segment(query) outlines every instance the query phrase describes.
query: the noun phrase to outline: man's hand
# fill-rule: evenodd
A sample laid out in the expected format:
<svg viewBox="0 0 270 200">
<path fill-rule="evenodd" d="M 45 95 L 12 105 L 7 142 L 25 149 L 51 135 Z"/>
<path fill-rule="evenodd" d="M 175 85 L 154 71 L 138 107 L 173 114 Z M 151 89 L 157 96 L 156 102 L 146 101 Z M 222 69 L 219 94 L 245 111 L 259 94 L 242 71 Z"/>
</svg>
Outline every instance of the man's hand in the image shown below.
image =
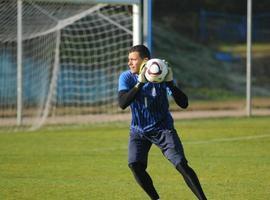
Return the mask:
<svg viewBox="0 0 270 200">
<path fill-rule="evenodd" d="M 145 73 L 147 68 L 145 67 L 143 67 L 140 71 L 139 76 L 138 74 L 138 79 L 139 83 L 146 83 L 147 81 L 145 77 Z"/>
<path fill-rule="evenodd" d="M 164 82 L 169 82 L 173 81 L 173 73 L 171 68 L 169 66 L 168 68 L 168 72 L 164 79 Z"/>
<path fill-rule="evenodd" d="M 169 63 L 164 59 L 162 60 L 167 66 L 168 67 L 169 67 Z"/>
<path fill-rule="evenodd" d="M 145 67 L 147 62 L 148 61 L 143 61 L 140 66 L 139 73 L 140 74 Z"/>
</svg>

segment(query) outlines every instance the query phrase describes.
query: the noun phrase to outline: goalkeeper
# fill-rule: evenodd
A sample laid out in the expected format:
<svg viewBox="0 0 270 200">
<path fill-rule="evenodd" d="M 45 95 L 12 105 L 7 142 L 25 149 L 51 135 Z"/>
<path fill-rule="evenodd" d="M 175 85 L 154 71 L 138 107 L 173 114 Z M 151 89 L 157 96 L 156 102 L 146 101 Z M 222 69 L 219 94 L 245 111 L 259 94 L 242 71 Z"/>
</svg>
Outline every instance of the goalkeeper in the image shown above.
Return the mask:
<svg viewBox="0 0 270 200">
<path fill-rule="evenodd" d="M 173 97 L 178 106 L 184 109 L 188 107 L 188 97 L 174 84 L 172 70 L 170 69 L 163 83 L 149 83 L 144 76 L 146 68 L 144 66 L 147 60 L 150 59 L 150 53 L 147 47 L 143 45 L 135 45 L 129 50 L 128 61 L 129 70 L 125 71 L 120 75 L 119 79 L 118 96 L 119 106 L 123 109 L 130 106 L 132 114 L 132 118 L 131 122 L 128 152 L 128 164 L 137 182 L 152 200 L 158 200 L 159 196 L 154 186 L 151 178 L 146 170 L 148 158 L 148 154 L 152 144 L 157 145 L 161 150 L 163 154 L 176 168 L 182 175 L 188 186 L 197 197 L 200 200 L 205 200 L 206 198 L 196 174 L 189 165 L 184 153 L 183 147 L 173 124 L 173 119 L 169 111 L 169 105 L 167 97 L 167 88 L 171 91 Z"/>
</svg>

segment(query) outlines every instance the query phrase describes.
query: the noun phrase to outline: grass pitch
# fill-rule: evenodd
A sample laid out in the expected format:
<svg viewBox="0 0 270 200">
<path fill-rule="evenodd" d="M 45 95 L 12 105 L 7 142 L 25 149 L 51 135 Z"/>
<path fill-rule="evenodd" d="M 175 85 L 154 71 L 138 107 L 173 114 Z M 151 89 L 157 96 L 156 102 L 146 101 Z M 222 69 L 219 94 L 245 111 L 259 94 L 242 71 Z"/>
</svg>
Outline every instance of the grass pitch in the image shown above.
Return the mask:
<svg viewBox="0 0 270 200">
<path fill-rule="evenodd" d="M 78 200 L 142 200 L 148 198 L 135 182 L 132 175 L 127 166 L 128 123 L 124 123 L 114 124 L 84 126 L 80 127 L 67 127 L 60 130 L 52 127 L 33 132 L 0 133 L 0 199 L 7 200 Z M 182 140 L 186 155 L 192 168 L 196 171 L 198 175 L 208 199 L 221 200 L 265 200 L 270 198 L 270 117 L 257 117 L 255 118 L 235 118 L 188 120 L 176 121 L 175 125 Z M 172 165 L 164 158 L 159 150 L 153 146 L 150 152 L 148 170 L 162 199 L 167 200 L 179 199 L 184 200 L 196 199 Z"/>
</svg>

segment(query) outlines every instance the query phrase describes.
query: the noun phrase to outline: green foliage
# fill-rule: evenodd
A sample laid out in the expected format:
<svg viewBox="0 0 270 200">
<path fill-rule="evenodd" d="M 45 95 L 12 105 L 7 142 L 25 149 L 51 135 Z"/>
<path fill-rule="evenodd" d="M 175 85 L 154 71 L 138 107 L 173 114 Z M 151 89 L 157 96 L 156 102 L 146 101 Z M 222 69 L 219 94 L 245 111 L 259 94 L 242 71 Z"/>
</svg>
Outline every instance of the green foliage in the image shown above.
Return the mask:
<svg viewBox="0 0 270 200">
<path fill-rule="evenodd" d="M 160 0 L 153 0 L 153 13 L 155 18 L 159 20 L 163 18 L 174 20 L 172 16 L 177 16 L 182 20 L 181 16 L 188 12 L 193 12 L 194 14 L 198 13 L 200 9 L 204 9 L 212 11 L 220 12 L 224 12 L 236 14 L 246 14 L 246 10 L 247 0 L 225 0 L 227 1 L 221 0 L 205 0 L 201 1 L 195 0 L 172 0 L 168 1 Z M 270 6 L 269 0 L 262 0 L 258 1 L 252 1 L 253 7 L 253 12 L 256 13 L 265 12 L 269 12 Z"/>
<path fill-rule="evenodd" d="M 154 46 L 154 57 L 159 57 L 167 60 L 173 69 L 175 78 L 181 86 L 187 89 L 200 90 L 205 89 L 218 91 L 219 90 L 227 94 L 236 96 L 245 94 L 245 75 L 241 66 L 237 63 L 230 62 L 230 63 L 220 61 L 214 58 L 216 52 L 209 48 L 200 44 L 194 42 L 168 27 L 158 24 L 154 24 L 153 28 Z M 201 98 L 207 98 L 208 94 L 201 96 Z M 194 97 L 199 97 L 195 94 L 190 94 Z M 219 96 L 215 97 L 219 99 Z"/>
<path fill-rule="evenodd" d="M 128 123 L 96 125 L 77 127 L 68 126 L 64 129 L 58 130 L 53 127 L 45 128 L 36 132 L 0 133 L 0 199 L 11 200 L 48 200 L 71 200 L 76 199 L 107 200 L 139 200 L 148 198 L 135 182 L 127 166 Z M 176 127 L 182 140 L 189 163 L 195 170 L 209 199 L 225 200 L 229 198 L 233 200 L 260 199 L 268 199 L 270 184 L 270 159 L 269 153 L 270 131 L 269 117 L 262 117 L 258 118 L 234 118 L 176 121 Z M 180 199 L 187 200 L 195 198 L 173 166 L 164 158 L 159 150 L 154 145 L 150 152 L 148 170 L 152 176 L 155 185 L 160 194 L 162 199 Z"/>
<path fill-rule="evenodd" d="M 234 95 L 230 92 L 226 90 L 218 89 L 214 89 L 204 88 L 194 89 L 190 88 L 186 90 L 187 95 L 188 94 L 191 94 L 193 98 L 198 99 L 204 100 L 202 99 L 209 100 L 216 100 L 218 98 L 220 100 L 235 99 L 236 97 L 236 95 Z"/>
</svg>

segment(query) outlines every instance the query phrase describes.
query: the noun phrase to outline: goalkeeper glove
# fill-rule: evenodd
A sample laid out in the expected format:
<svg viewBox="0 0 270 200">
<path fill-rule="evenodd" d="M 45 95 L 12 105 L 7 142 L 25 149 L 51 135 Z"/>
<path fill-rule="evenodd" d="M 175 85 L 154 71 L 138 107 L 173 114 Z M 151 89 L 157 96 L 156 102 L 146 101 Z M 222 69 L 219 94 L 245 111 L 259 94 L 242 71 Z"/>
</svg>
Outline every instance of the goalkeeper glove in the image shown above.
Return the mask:
<svg viewBox="0 0 270 200">
<path fill-rule="evenodd" d="M 146 83 L 147 81 L 145 77 L 146 67 L 145 68 L 147 61 L 143 61 L 140 66 L 138 78 L 138 81 L 141 83 Z"/>
<path fill-rule="evenodd" d="M 146 83 L 147 81 L 145 75 L 146 69 L 148 68 L 144 67 L 140 70 L 139 76 L 138 74 L 138 79 L 139 83 Z"/>
<path fill-rule="evenodd" d="M 148 61 L 143 61 L 140 66 L 139 73 L 140 74 L 145 67 L 147 62 Z"/>
<path fill-rule="evenodd" d="M 164 79 L 164 82 L 169 82 L 173 81 L 173 73 L 171 68 L 169 66 L 168 68 L 168 72 Z"/>
<path fill-rule="evenodd" d="M 164 59 L 161 60 L 166 64 L 167 67 L 169 67 L 169 63 Z"/>
</svg>

